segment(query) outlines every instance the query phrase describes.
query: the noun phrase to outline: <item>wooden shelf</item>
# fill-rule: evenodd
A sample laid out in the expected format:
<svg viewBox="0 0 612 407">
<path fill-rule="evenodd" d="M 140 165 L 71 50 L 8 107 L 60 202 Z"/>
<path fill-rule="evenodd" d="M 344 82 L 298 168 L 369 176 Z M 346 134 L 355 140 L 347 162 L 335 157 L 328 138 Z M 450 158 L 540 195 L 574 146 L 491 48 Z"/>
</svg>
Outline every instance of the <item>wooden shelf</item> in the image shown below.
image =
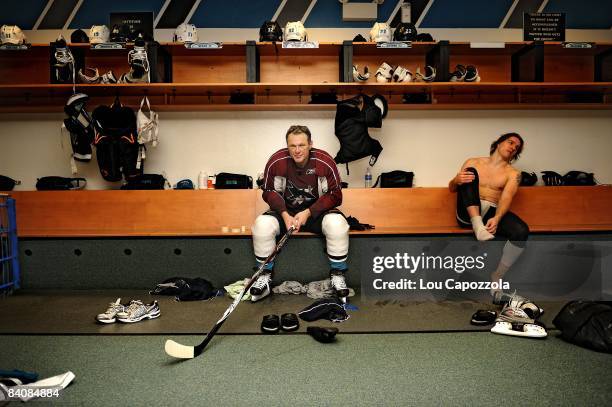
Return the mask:
<svg viewBox="0 0 612 407">
<path fill-rule="evenodd" d="M 368 94 L 380 93 L 386 97 L 392 110 L 463 109 L 610 109 L 612 102 L 612 42 L 598 43 L 591 49 L 566 49 L 559 43 L 509 42 L 502 48 L 473 48 L 469 42 L 413 43 L 411 48 L 379 48 L 373 43 L 348 43 L 322 42 L 316 49 L 284 49 L 280 43 L 223 43 L 222 49 L 188 49 L 181 43 L 168 43 L 152 46 L 150 55 L 156 55 L 157 79 L 166 78 L 173 83 L 94 85 L 77 83 L 76 90 L 90 95 L 90 105 L 110 102 L 118 95 L 126 105 L 137 105 L 142 96 L 147 95 L 159 111 L 202 110 L 334 110 L 334 105 L 309 105 L 312 93 L 334 93 L 340 100 L 362 92 Z M 50 44 L 33 44 L 29 50 L 0 52 L 0 112 L 61 112 L 66 99 L 73 93 L 71 84 L 49 84 L 48 64 L 51 48 Z M 458 64 L 477 66 L 482 82 L 378 83 L 372 74 L 383 61 L 413 70 L 431 63 L 440 63 L 438 81 Z M 102 74 L 111 68 L 118 77 L 127 70 L 127 53 L 131 46 L 124 50 L 92 50 L 89 44 L 69 44 L 76 58 L 86 66 L 98 68 Z M 340 82 L 353 78 L 350 69 L 353 64 L 370 67 L 371 77 L 366 83 Z M 253 94 L 255 104 L 229 104 L 230 95 L 236 93 Z M 404 95 L 423 95 L 427 103 L 405 104 Z M 541 81 L 528 82 L 519 79 Z"/>
<path fill-rule="evenodd" d="M 334 105 L 309 105 L 310 94 L 333 92 L 340 99 L 350 97 L 362 92 L 368 94 L 380 93 L 389 99 L 391 109 L 406 110 L 449 109 L 464 109 L 472 107 L 490 109 L 612 109 L 612 82 L 498 83 L 453 83 L 445 82 L 423 83 L 334 83 L 188 83 L 116 84 L 112 85 L 86 84 L 77 84 L 77 91 L 89 95 L 93 103 L 108 103 L 118 94 L 127 105 L 136 105 L 144 95 L 149 96 L 159 111 L 200 110 L 310 110 L 335 109 Z M 61 111 L 66 100 L 73 92 L 70 84 L 19 84 L 15 85 L 0 85 L 0 112 L 32 112 Z M 256 104 L 229 104 L 229 96 L 234 92 L 254 94 Z M 425 94 L 431 97 L 432 103 L 414 104 L 402 104 L 403 94 Z M 603 102 L 574 103 L 568 95 L 599 95 Z"/>
</svg>

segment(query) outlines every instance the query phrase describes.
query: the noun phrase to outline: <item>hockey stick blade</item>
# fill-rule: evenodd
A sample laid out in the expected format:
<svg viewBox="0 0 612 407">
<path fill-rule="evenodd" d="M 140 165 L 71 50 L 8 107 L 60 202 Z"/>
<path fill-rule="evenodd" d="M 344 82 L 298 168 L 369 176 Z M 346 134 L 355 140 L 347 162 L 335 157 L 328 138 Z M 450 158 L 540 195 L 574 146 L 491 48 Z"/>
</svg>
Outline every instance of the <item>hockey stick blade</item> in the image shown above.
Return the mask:
<svg viewBox="0 0 612 407">
<path fill-rule="evenodd" d="M 195 357 L 195 347 L 191 346 L 182 345 L 173 340 L 169 339 L 165 343 L 165 352 L 169 355 L 176 358 L 187 359 L 191 359 Z"/>
<path fill-rule="evenodd" d="M 229 316 L 239 304 L 243 297 L 257 279 L 262 272 L 265 265 L 274 259 L 296 228 L 291 227 L 283 237 L 279 241 L 274 250 L 260 266 L 248 282 L 240 293 L 234 300 L 214 326 L 207 334 L 203 341 L 198 346 L 193 346 L 183 345 L 173 340 L 169 339 L 165 342 L 165 352 L 170 356 L 181 359 L 192 359 L 200 355 L 204 350 L 207 345 Z"/>
</svg>

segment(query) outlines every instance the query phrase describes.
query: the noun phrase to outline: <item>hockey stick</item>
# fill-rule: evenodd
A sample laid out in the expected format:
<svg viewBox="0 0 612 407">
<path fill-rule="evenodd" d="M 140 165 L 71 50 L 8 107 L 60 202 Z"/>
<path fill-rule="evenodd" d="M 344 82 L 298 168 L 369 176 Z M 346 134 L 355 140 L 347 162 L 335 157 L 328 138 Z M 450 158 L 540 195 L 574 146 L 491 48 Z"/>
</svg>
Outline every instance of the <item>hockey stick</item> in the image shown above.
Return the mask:
<svg viewBox="0 0 612 407">
<path fill-rule="evenodd" d="M 254 283 L 262 272 L 265 265 L 274 259 L 295 229 L 293 225 L 280 240 L 273 251 L 257 270 L 240 293 L 234 300 L 214 326 L 207 334 L 203 341 L 198 346 L 189 346 L 180 344 L 170 339 L 165 342 L 165 353 L 176 358 L 187 359 L 191 359 L 200 355 L 204 350 L 207 345 L 229 316 L 238 305 L 245 294 Z"/>
</svg>

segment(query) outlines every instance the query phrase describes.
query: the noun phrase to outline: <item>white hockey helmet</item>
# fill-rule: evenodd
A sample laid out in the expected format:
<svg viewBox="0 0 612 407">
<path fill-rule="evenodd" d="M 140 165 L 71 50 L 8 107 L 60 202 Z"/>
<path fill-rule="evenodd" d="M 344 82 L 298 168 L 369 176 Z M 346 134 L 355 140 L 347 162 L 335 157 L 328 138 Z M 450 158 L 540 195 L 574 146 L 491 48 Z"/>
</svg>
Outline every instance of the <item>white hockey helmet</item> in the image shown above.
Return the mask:
<svg viewBox="0 0 612 407">
<path fill-rule="evenodd" d="M 7 44 L 20 45 L 26 43 L 26 37 L 22 30 L 18 26 L 14 25 L 2 25 L 0 32 L 0 44 Z"/>
<path fill-rule="evenodd" d="M 294 22 L 288 22 L 285 27 L 284 36 L 285 41 L 307 41 L 307 34 L 303 24 L 301 21 L 296 21 Z"/>
<path fill-rule="evenodd" d="M 384 42 L 390 42 L 392 38 L 391 27 L 386 23 L 382 23 L 376 22 L 370 31 L 370 41 L 377 42 L 377 43 Z"/>
<path fill-rule="evenodd" d="M 198 42 L 198 34 L 196 26 L 192 24 L 182 23 L 176 29 L 174 35 L 174 42 L 180 42 L 185 43 Z"/>
<path fill-rule="evenodd" d="M 95 25 L 91 27 L 89 34 L 89 40 L 91 44 L 108 43 L 110 36 L 110 31 L 106 25 Z"/>
</svg>

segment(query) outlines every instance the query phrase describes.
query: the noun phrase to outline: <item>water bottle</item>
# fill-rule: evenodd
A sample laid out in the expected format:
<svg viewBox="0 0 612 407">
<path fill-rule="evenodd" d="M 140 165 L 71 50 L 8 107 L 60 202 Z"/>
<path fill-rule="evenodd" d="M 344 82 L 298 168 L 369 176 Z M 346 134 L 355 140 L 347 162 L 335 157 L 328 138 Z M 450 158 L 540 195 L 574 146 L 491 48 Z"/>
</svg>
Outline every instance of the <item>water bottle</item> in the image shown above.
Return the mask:
<svg viewBox="0 0 612 407">
<path fill-rule="evenodd" d="M 366 170 L 365 176 L 364 179 L 364 187 L 367 188 L 371 188 L 372 186 L 372 175 L 370 171 L 370 167 L 368 166 Z"/>
<path fill-rule="evenodd" d="M 202 170 L 199 174 L 198 179 L 198 189 L 207 189 L 208 185 L 208 175 L 203 171 Z"/>
</svg>

